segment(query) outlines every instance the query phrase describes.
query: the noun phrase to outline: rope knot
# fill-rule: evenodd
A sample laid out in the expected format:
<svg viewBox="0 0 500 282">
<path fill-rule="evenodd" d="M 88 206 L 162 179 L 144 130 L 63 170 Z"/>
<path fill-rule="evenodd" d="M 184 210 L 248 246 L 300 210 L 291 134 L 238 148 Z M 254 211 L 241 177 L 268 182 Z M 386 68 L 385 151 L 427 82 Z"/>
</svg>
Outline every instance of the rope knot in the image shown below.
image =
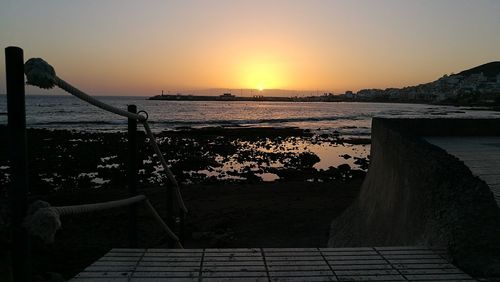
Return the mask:
<svg viewBox="0 0 500 282">
<path fill-rule="evenodd" d="M 41 88 L 49 89 L 55 87 L 56 75 L 54 68 L 44 60 L 40 58 L 31 58 L 26 62 L 24 67 L 27 80 L 27 84 L 37 86 Z"/>
<path fill-rule="evenodd" d="M 35 236 L 39 238 L 45 243 L 53 243 L 54 241 L 57 230 L 61 228 L 60 216 L 57 210 L 51 207 L 49 203 L 42 201 L 38 200 L 31 204 L 27 213 L 27 215 L 24 221 L 24 225 L 31 235 Z"/>
</svg>

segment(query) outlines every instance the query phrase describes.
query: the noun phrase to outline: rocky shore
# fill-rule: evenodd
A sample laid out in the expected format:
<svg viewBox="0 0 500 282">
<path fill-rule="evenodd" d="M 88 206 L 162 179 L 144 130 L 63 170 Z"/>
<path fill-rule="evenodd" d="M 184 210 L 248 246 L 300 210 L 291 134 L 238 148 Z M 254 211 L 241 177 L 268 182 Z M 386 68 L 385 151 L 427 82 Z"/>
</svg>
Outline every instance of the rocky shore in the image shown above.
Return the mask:
<svg viewBox="0 0 500 282">
<path fill-rule="evenodd" d="M 337 133 L 318 135 L 296 128 L 222 128 L 187 129 L 157 133 L 161 149 L 170 162 L 173 172 L 182 184 L 182 192 L 190 212 L 186 219 L 186 248 L 228 247 L 318 247 L 327 245 L 329 222 L 350 205 L 356 196 L 368 165 L 369 139 L 345 139 Z M 56 206 L 98 202 L 127 197 L 126 178 L 127 142 L 125 133 L 96 133 L 58 130 L 28 129 L 29 177 L 32 191 L 31 200 L 42 199 Z M 48 246 L 34 240 L 35 268 L 40 273 L 51 271 L 70 277 L 112 248 L 127 246 L 127 210 L 115 210 L 103 213 L 63 218 L 63 228 L 57 234 L 55 243 Z M 143 133 L 139 131 L 139 180 L 140 192 L 148 197 L 161 214 L 165 214 L 165 189 L 159 186 L 164 177 Z M 140 208 L 140 247 L 166 247 L 165 237 L 151 216 Z M 3 138 L 0 151 L 0 179 L 2 200 L 5 201 L 5 188 L 9 180 L 8 147 L 7 140 Z M 3 234 L 2 245 L 8 246 L 8 236 Z M 1 136 L 6 136 L 6 128 L 0 127 Z"/>
</svg>

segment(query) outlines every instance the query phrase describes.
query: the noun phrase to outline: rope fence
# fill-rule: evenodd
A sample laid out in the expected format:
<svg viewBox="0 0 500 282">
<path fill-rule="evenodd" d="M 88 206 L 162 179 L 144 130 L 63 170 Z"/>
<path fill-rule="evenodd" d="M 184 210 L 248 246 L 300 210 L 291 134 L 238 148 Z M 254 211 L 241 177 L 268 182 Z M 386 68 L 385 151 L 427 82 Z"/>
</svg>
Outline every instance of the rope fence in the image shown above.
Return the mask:
<svg viewBox="0 0 500 282">
<path fill-rule="evenodd" d="M 174 240 L 176 247 L 183 248 L 179 238 L 177 236 L 166 224 L 147 198 L 143 195 L 138 195 L 136 196 L 124 199 L 98 203 L 90 204 L 68 206 L 54 207 L 43 201 L 38 201 L 32 204 L 25 220 L 24 224 L 31 234 L 40 238 L 47 243 L 53 243 L 56 231 L 61 228 L 60 217 L 63 216 L 71 216 L 88 213 L 128 206 L 143 202 L 153 216 L 171 239 Z"/>
<path fill-rule="evenodd" d="M 184 213 L 188 212 L 181 194 L 178 183 L 163 156 L 159 148 L 155 138 L 147 122 L 147 117 L 140 114 L 135 114 L 115 107 L 105 103 L 87 94 L 73 86 L 57 76 L 54 68 L 41 58 L 30 58 L 25 64 L 25 72 L 27 79 L 27 84 L 39 87 L 45 89 L 52 89 L 55 85 L 78 98 L 106 111 L 128 118 L 135 119 L 142 123 L 152 146 L 167 176 L 167 179 L 172 183 L 176 201 L 179 207 Z"/>
<path fill-rule="evenodd" d="M 143 111 L 136 112 L 126 111 L 105 103 L 89 95 L 68 83 L 56 75 L 54 68 L 41 58 L 31 58 L 24 65 L 24 70 L 27 80 L 27 84 L 39 87 L 45 89 L 50 89 L 57 86 L 72 95 L 86 102 L 99 108 L 126 118 L 140 122 L 144 128 L 150 144 L 159 160 L 167 177 L 167 181 L 171 184 L 167 187 L 174 196 L 178 208 L 180 212 L 179 218 L 183 223 L 184 214 L 188 212 L 182 197 L 178 183 L 165 159 L 158 145 L 149 125 L 147 112 Z M 41 238 L 47 242 L 53 242 L 56 231 L 61 227 L 60 216 L 69 215 L 73 215 L 111 209 L 126 206 L 132 206 L 142 201 L 153 216 L 172 240 L 176 247 L 183 248 L 179 238 L 169 227 L 144 195 L 138 195 L 125 199 L 100 203 L 70 206 L 52 207 L 47 203 L 35 202 L 30 209 L 34 209 L 34 211 L 30 211 L 24 222 L 24 224 L 31 233 Z"/>
</svg>

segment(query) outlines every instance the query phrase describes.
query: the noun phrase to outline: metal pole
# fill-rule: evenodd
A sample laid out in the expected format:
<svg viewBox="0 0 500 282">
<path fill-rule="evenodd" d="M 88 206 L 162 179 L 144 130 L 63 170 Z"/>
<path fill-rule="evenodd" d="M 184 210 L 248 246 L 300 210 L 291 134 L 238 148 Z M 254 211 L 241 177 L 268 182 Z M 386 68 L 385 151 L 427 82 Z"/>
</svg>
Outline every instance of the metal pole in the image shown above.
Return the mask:
<svg viewBox="0 0 500 282">
<path fill-rule="evenodd" d="M 128 149 L 129 153 L 128 164 L 128 172 L 127 179 L 128 177 L 129 196 L 132 197 L 137 195 L 137 174 L 138 170 L 137 145 L 137 120 L 135 119 L 128 118 Z M 137 206 L 134 204 L 129 207 L 129 246 L 132 248 L 136 248 L 138 244 L 137 219 Z M 128 105 L 128 111 L 132 113 L 137 113 L 137 109 L 136 105 Z"/>
<path fill-rule="evenodd" d="M 23 50 L 18 47 L 6 47 L 5 52 L 8 118 L 8 132 L 10 161 L 11 177 L 11 182 L 8 189 L 8 193 L 11 218 L 12 246 L 12 273 L 14 281 L 18 282 L 31 281 L 30 247 L 29 236 L 22 224 L 25 217 L 28 205 L 28 181 L 26 136 L 25 99 L 24 76 L 24 67 Z"/>
</svg>

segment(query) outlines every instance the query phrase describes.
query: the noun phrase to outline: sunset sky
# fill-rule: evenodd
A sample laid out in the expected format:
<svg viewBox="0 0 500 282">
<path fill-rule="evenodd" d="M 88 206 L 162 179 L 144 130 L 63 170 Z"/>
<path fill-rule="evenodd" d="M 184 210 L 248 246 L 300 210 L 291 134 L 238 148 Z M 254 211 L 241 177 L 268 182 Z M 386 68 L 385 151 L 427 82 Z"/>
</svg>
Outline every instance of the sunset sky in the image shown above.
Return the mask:
<svg viewBox="0 0 500 282">
<path fill-rule="evenodd" d="M 223 88 L 231 89 L 238 94 L 237 89 L 248 88 L 333 91 L 337 93 L 365 88 L 399 87 L 432 81 L 447 73 L 455 72 L 488 62 L 500 60 L 500 1 L 491 0 L 363 1 L 350 0 L 342 1 L 283 0 L 247 1 L 230 0 L 226 1 L 128 1 L 124 0 L 82 1 L 36 1 L 0 0 L 0 41 L 2 49 L 13 44 L 25 49 L 25 58 L 42 57 L 54 66 L 59 76 L 83 90 L 96 95 L 154 95 L 162 91 L 191 91 L 196 89 Z M 0 93 L 5 93 L 5 61 L 1 54 Z M 27 93 L 47 93 L 30 87 Z"/>
</svg>

